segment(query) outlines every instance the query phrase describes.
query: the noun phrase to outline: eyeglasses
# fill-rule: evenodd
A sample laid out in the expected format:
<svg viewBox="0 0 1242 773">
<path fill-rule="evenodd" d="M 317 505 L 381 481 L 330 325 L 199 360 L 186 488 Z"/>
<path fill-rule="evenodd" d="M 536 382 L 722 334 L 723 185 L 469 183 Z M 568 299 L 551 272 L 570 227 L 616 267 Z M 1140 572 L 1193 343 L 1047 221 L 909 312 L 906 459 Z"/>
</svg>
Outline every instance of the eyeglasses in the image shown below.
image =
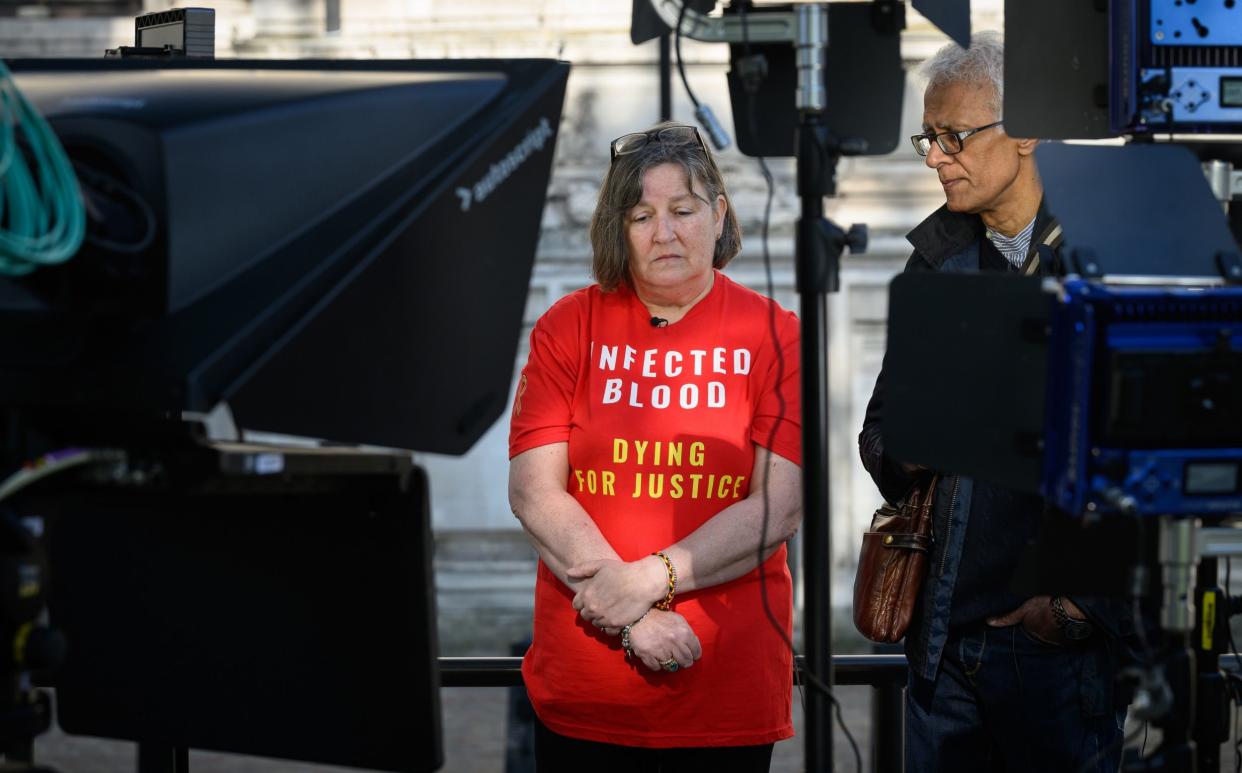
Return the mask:
<svg viewBox="0 0 1242 773">
<path fill-rule="evenodd" d="M 930 132 L 912 136 L 911 141 L 916 151 L 919 156 L 927 156 L 931 148 L 931 142 L 935 140 L 940 149 L 947 155 L 953 155 L 962 151 L 966 138 L 979 132 L 1001 125 L 1004 122 L 999 120 L 981 127 L 955 132 L 934 133 Z"/>
<path fill-rule="evenodd" d="M 696 142 L 706 154 L 706 147 L 696 127 L 684 125 L 674 125 L 643 132 L 625 134 L 611 142 L 610 163 L 620 156 L 636 152 L 652 142 L 657 142 L 676 145 Z"/>
</svg>

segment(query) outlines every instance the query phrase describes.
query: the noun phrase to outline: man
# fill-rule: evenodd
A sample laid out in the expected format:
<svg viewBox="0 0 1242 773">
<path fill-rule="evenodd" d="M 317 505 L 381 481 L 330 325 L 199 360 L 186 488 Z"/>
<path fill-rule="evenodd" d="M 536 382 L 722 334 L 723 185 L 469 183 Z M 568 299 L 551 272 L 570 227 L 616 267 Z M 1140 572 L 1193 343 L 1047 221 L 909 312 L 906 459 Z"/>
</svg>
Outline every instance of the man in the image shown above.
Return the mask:
<svg viewBox="0 0 1242 773">
<path fill-rule="evenodd" d="M 1043 499 L 944 472 L 936 494 L 930 567 L 905 644 L 911 672 L 907 706 L 906 771 L 1115 771 L 1119 765 L 1124 708 L 1119 708 L 1112 684 L 1118 661 L 1120 616 L 1107 604 L 1065 597 L 1020 597 L 1007 590 L 1013 569 L 1037 531 L 1043 515 Z M 1003 47 L 999 33 L 980 33 L 965 52 L 954 43 L 942 48 L 922 69 L 928 79 L 922 133 L 911 139 L 942 184 L 947 202 L 907 236 L 915 248 L 905 271 L 996 271 L 1042 275 L 1053 271 L 1059 230 L 1043 207 L 1043 192 L 1034 161 L 1035 140 L 1008 137 L 1002 121 Z M 900 502 L 916 482 L 931 476 L 929 470 L 894 459 L 884 453 L 881 431 L 883 373 L 869 405 L 859 443 L 863 462 L 887 501 Z M 947 349 L 943 354 L 946 368 L 956 359 L 979 355 Z"/>
</svg>

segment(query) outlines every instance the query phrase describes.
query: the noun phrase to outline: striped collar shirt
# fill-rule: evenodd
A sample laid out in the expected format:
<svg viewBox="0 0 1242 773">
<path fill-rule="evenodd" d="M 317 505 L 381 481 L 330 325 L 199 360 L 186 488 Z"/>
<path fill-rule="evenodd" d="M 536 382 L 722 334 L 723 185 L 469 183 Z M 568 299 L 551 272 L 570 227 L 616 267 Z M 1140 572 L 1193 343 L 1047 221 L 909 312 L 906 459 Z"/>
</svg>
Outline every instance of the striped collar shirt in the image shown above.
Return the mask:
<svg viewBox="0 0 1242 773">
<path fill-rule="evenodd" d="M 1029 250 L 1036 218 L 1034 218 L 1018 233 L 1011 238 L 989 228 L 985 230 L 988 238 L 1002 255 L 1015 267 L 1021 269 L 1026 259 Z"/>
</svg>

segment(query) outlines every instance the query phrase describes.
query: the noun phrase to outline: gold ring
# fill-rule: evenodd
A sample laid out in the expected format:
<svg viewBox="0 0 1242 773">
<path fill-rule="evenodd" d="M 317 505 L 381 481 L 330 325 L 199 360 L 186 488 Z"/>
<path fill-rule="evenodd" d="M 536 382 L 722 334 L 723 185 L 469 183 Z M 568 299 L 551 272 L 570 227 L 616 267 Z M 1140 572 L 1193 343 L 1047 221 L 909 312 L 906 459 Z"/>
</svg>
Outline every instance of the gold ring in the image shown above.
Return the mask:
<svg viewBox="0 0 1242 773">
<path fill-rule="evenodd" d="M 658 663 L 663 669 L 663 670 L 670 673 L 675 672 L 680 668 L 679 664 L 675 659 L 671 658 Z"/>
</svg>

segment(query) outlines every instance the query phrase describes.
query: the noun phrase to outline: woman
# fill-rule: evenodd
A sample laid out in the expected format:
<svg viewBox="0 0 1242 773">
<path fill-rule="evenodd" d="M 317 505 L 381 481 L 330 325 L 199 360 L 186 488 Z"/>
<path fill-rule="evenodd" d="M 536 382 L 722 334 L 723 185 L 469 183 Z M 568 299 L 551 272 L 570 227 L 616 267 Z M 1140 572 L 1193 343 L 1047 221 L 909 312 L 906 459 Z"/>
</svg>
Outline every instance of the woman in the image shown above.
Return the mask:
<svg viewBox="0 0 1242 773">
<path fill-rule="evenodd" d="M 510 442 L 510 502 L 541 558 L 537 576 L 533 642 L 522 669 L 537 716 L 536 758 L 541 771 L 697 769 L 767 771 L 774 742 L 791 736 L 791 583 L 784 545 L 800 524 L 800 440 L 796 317 L 773 302 L 732 282 L 719 272 L 740 250 L 740 234 L 718 168 L 694 127 L 665 124 L 617 139 L 591 226 L 595 285 L 561 298 L 535 325 L 513 409 Z"/>
</svg>

